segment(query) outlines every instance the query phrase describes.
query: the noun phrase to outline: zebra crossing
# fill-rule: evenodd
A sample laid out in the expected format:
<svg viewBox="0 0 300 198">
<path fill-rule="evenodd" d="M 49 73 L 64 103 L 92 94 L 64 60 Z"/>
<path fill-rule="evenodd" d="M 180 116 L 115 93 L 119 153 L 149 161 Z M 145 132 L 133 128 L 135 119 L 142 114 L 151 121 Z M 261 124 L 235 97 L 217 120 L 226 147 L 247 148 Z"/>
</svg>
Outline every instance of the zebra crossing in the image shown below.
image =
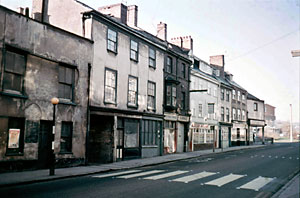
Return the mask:
<svg viewBox="0 0 300 198">
<path fill-rule="evenodd" d="M 218 172 L 209 172 L 203 171 L 198 173 L 188 174 L 192 171 L 186 171 L 178 170 L 169 172 L 165 170 L 151 170 L 147 171 L 139 170 L 129 170 L 115 173 L 96 175 L 91 177 L 98 178 L 106 178 L 110 177 L 120 179 L 128 179 L 137 178 L 147 180 L 153 180 L 166 179 L 172 177 L 177 177 L 167 181 L 173 182 L 190 183 L 188 182 L 200 181 L 201 185 L 207 185 L 221 187 L 232 182 L 237 181 L 242 178 L 246 178 L 246 175 L 235 174 L 231 173 L 227 175 L 223 175 Z M 273 182 L 277 178 L 264 177 L 260 176 L 247 182 L 235 188 L 238 189 L 251 190 L 258 191 L 269 183 Z M 212 176 L 216 176 L 220 175 L 219 177 L 203 183 L 201 183 L 201 180 L 205 178 L 206 179 Z"/>
</svg>

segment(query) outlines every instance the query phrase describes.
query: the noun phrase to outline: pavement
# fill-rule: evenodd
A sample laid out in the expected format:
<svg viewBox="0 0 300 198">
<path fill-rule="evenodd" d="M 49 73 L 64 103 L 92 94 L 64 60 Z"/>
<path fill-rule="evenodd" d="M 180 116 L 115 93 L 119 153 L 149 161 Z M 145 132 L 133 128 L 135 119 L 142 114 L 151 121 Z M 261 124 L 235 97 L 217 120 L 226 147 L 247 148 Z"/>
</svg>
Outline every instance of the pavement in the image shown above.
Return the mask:
<svg viewBox="0 0 300 198">
<path fill-rule="evenodd" d="M 194 158 L 207 155 L 233 151 L 239 150 L 259 148 L 266 145 L 252 145 L 250 146 L 245 146 L 233 147 L 221 149 L 215 149 L 214 153 L 212 149 L 191 152 L 181 153 L 172 154 L 148 158 L 137 159 L 125 161 L 116 162 L 108 164 L 104 164 L 84 166 L 64 168 L 55 169 L 55 175 L 51 176 L 49 175 L 49 171 L 48 169 L 29 171 L 18 172 L 4 173 L 0 174 L 0 187 L 4 187 L 42 182 L 61 179 L 74 177 L 106 172 L 113 171 L 149 166 L 182 160 Z M 299 174 L 289 182 L 280 190 L 271 198 L 299 198 Z"/>
</svg>

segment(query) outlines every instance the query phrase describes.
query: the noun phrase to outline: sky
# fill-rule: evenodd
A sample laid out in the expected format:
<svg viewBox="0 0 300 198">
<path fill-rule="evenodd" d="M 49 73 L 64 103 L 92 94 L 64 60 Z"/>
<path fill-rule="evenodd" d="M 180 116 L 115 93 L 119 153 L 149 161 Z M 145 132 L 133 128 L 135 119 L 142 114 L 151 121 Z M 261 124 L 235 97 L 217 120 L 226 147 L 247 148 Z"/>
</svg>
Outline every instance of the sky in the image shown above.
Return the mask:
<svg viewBox="0 0 300 198">
<path fill-rule="evenodd" d="M 276 120 L 289 121 L 291 117 L 291 111 L 290 104 L 292 104 L 293 119 L 294 123 L 299 121 L 299 95 L 300 57 L 291 57 L 291 50 L 300 49 L 300 0 L 183 0 L 143 0 L 83 0 L 81 1 L 95 9 L 99 7 L 111 4 L 120 3 L 127 5 L 138 5 L 138 26 L 143 29 L 155 35 L 156 35 L 156 25 L 160 22 L 167 23 L 168 33 L 168 41 L 173 37 L 184 36 L 192 36 L 194 43 L 194 54 L 203 60 L 209 62 L 209 56 L 225 54 L 225 70 L 234 75 L 233 80 L 239 84 L 249 92 L 269 104 L 276 107 Z M 32 0 L 0 0 L 0 4 L 13 9 L 20 7 L 31 7 Z"/>
</svg>

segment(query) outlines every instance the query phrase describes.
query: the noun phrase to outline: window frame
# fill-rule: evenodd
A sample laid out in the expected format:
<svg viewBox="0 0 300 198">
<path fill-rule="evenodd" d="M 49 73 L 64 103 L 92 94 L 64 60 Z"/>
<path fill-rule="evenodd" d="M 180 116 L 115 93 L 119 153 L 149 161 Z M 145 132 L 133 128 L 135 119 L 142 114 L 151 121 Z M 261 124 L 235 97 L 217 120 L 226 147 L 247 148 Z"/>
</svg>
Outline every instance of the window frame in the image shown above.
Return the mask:
<svg viewBox="0 0 300 198">
<path fill-rule="evenodd" d="M 241 101 L 241 93 L 238 89 L 237 93 L 237 97 L 238 101 Z"/>
<path fill-rule="evenodd" d="M 226 99 L 224 97 L 225 94 L 224 91 L 225 93 L 224 89 L 221 89 L 221 100 L 222 100 Z"/>
<path fill-rule="evenodd" d="M 6 147 L 5 156 L 19 156 L 24 155 L 25 136 L 25 118 L 21 117 L 7 117 L 7 136 Z M 17 148 L 9 148 L 9 133 L 10 129 L 16 129 L 17 127 L 11 125 L 18 125 L 18 129 L 20 129 L 19 140 L 18 145 L 20 146 Z M 12 122 L 16 122 L 13 124 L 12 123 Z M 12 121 L 13 120 L 15 121 Z"/>
<path fill-rule="evenodd" d="M 254 111 L 258 111 L 258 103 L 255 102 L 254 101 L 253 106 Z"/>
<path fill-rule="evenodd" d="M 130 39 L 130 60 L 137 62 L 139 61 L 139 42 L 133 39 Z M 136 49 L 133 48 L 133 43 L 137 44 L 136 45 Z M 135 55 L 135 57 L 132 57 L 132 53 L 136 54 Z"/>
<path fill-rule="evenodd" d="M 177 85 L 175 84 L 166 84 L 166 106 L 172 107 L 176 108 L 177 106 Z M 170 89 L 170 96 L 168 93 L 168 86 Z M 175 96 L 174 95 L 174 90 L 176 91 Z M 170 104 L 167 102 L 170 101 Z"/>
<path fill-rule="evenodd" d="M 24 85 L 25 81 L 26 72 L 27 66 L 27 58 L 28 53 L 20 49 L 9 46 L 5 46 L 3 56 L 3 67 L 2 71 L 0 70 L 1 87 L 1 91 L 2 91 L 9 94 L 24 95 L 25 89 Z M 23 57 L 24 59 L 24 64 L 23 73 L 12 71 L 8 68 L 7 67 L 8 64 L 7 61 L 8 52 L 12 54 L 16 54 Z M 3 87 L 5 86 L 5 83 L 6 73 L 8 77 L 9 75 L 18 76 L 20 79 L 20 89 L 16 90 L 16 89 L 7 88 Z M 13 58 L 16 60 L 15 55 Z M 15 61 L 14 60 L 14 62 L 15 65 Z"/>
<path fill-rule="evenodd" d="M 148 79 L 147 88 L 147 108 L 148 110 L 152 110 L 155 111 L 156 109 L 156 83 L 152 81 L 149 81 Z M 149 95 L 149 86 L 150 84 L 154 85 L 154 96 Z M 152 96 L 154 101 L 153 103 L 154 107 L 150 107 L 149 104 L 149 100 Z"/>
<path fill-rule="evenodd" d="M 184 110 L 186 109 L 186 92 L 182 91 L 181 94 L 181 109 Z"/>
<path fill-rule="evenodd" d="M 232 120 L 237 120 L 237 113 L 235 108 L 232 108 Z"/>
<path fill-rule="evenodd" d="M 199 104 L 198 105 L 198 117 L 203 117 L 203 104 L 201 103 Z M 200 107 L 201 107 L 201 108 L 200 109 Z M 201 110 L 201 111 L 200 112 L 200 110 Z"/>
<path fill-rule="evenodd" d="M 226 121 L 229 122 L 230 122 L 230 119 L 229 108 L 226 108 Z"/>
<path fill-rule="evenodd" d="M 226 90 L 226 101 L 229 102 L 230 100 L 230 91 Z"/>
<path fill-rule="evenodd" d="M 185 63 L 181 63 L 181 65 L 182 69 L 181 67 L 181 73 L 183 78 L 186 78 L 186 64 Z"/>
<path fill-rule="evenodd" d="M 107 43 L 106 41 L 107 45 L 107 51 L 117 54 L 118 52 L 118 32 L 115 30 L 109 27 L 107 27 L 107 38 L 106 36 Z M 116 34 L 115 39 L 116 41 L 113 40 L 109 38 L 109 31 L 111 31 L 115 33 Z M 110 42 L 114 43 L 114 48 L 116 49 L 110 49 L 109 46 L 110 46 L 109 43 Z"/>
<path fill-rule="evenodd" d="M 167 56 L 166 61 L 166 68 L 165 69 L 167 73 L 172 73 L 173 71 L 173 58 L 171 56 Z M 170 65 L 169 63 L 168 59 L 169 61 L 170 59 Z"/>
<path fill-rule="evenodd" d="M 232 93 L 232 99 L 236 100 L 236 92 L 233 88 Z"/>
<path fill-rule="evenodd" d="M 221 121 L 225 122 L 223 121 L 225 121 L 225 111 L 224 107 L 221 107 Z"/>
<path fill-rule="evenodd" d="M 138 77 L 137 77 L 130 75 L 128 77 L 128 84 L 127 99 L 127 106 L 130 107 L 138 107 Z M 129 81 L 131 79 L 135 79 L 136 81 L 136 89 L 135 91 L 131 90 L 130 90 Z M 135 104 L 130 103 L 129 99 L 130 95 L 130 91 L 131 91 L 134 92 L 135 92 Z"/>
<path fill-rule="evenodd" d="M 67 121 L 62 121 L 61 125 L 61 129 L 60 146 L 60 153 L 72 153 L 72 148 L 73 144 L 72 139 L 73 141 L 73 122 Z M 61 141 L 65 138 L 69 141 L 69 147 L 64 150 L 63 149 L 62 145 L 64 145 L 61 143 L 65 143 Z M 69 132 L 68 136 L 62 136 L 66 134 L 63 134 L 64 127 L 67 127 L 64 125 L 68 125 L 69 128 L 70 126 L 70 131 L 67 132 Z"/>
<path fill-rule="evenodd" d="M 63 100 L 68 100 L 72 102 L 74 101 L 74 97 L 75 81 L 75 67 L 67 64 L 60 63 L 59 65 L 58 74 L 58 81 L 59 85 L 58 90 L 58 98 L 62 99 Z M 61 70 L 63 67 L 65 71 L 64 72 L 65 75 L 64 78 L 67 78 L 67 71 L 70 69 L 72 71 L 71 78 L 71 84 L 70 84 L 67 82 L 61 82 Z M 70 97 L 72 98 L 67 98 L 64 91 L 63 97 L 61 97 L 60 93 L 60 85 L 71 87 L 70 88 L 71 93 Z M 66 79 L 65 81 L 67 81 Z"/>
<path fill-rule="evenodd" d="M 149 48 L 149 67 L 154 68 L 156 68 L 156 50 L 150 47 Z M 154 55 L 154 57 L 151 57 L 151 49 L 153 51 Z M 153 60 L 154 65 L 152 65 L 150 64 L 152 59 L 152 62 Z"/>
<path fill-rule="evenodd" d="M 242 119 L 241 114 L 241 109 L 238 108 L 237 111 L 238 120 L 242 120 L 241 117 Z"/>
<path fill-rule="evenodd" d="M 117 70 L 114 70 L 109 68 L 105 68 L 104 77 L 104 104 L 112 104 L 116 105 L 117 103 L 117 88 L 118 74 Z M 115 87 L 112 88 L 114 88 L 115 96 L 114 101 L 109 101 L 107 100 L 106 91 L 106 85 L 107 87 L 106 82 L 107 72 L 111 72 L 115 74 Z"/>
</svg>

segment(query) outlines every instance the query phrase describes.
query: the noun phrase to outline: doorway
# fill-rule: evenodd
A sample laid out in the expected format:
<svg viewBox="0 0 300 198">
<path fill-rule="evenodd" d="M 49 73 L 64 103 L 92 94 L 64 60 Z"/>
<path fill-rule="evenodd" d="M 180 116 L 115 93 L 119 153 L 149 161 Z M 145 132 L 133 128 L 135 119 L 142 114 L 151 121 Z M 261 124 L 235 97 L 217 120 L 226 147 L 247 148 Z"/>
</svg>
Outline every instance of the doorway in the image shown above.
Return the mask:
<svg viewBox="0 0 300 198">
<path fill-rule="evenodd" d="M 49 166 L 49 162 L 51 155 L 52 135 L 52 128 L 53 122 L 51 121 L 42 121 L 41 119 L 40 124 L 39 138 L 38 153 L 38 168 L 48 168 Z"/>
</svg>

